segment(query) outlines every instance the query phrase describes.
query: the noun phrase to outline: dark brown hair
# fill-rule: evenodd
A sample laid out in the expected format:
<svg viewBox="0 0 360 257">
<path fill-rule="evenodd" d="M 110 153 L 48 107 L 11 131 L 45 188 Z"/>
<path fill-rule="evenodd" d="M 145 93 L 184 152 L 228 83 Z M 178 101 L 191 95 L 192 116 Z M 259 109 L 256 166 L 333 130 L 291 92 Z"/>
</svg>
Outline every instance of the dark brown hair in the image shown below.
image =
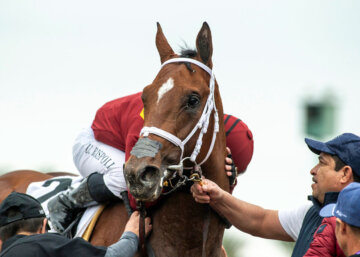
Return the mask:
<svg viewBox="0 0 360 257">
<path fill-rule="evenodd" d="M 336 155 L 332 155 L 332 157 L 335 162 L 335 170 L 338 171 L 343 168 L 343 167 L 347 165 L 337 156 Z M 353 178 L 354 182 L 360 182 L 360 178 L 353 170 L 352 175 L 353 173 Z"/>
<path fill-rule="evenodd" d="M 45 217 L 40 217 L 36 218 L 30 218 L 16 221 L 1 227 L 0 228 L 0 240 L 5 241 L 20 232 L 25 232 L 34 233 L 39 230 L 42 226 L 44 218 Z M 15 208 L 10 208 L 7 213 L 8 218 L 9 217 L 13 217 L 17 215 L 19 215 L 19 211 L 17 207 L 13 207 Z"/>
</svg>

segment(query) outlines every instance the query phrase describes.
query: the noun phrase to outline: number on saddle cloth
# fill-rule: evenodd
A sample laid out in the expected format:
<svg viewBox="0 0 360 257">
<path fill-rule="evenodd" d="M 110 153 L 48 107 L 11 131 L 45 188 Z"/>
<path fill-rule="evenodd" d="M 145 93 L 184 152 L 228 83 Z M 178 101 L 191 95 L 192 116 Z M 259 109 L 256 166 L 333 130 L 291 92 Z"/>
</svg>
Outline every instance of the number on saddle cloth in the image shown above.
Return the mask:
<svg viewBox="0 0 360 257">
<path fill-rule="evenodd" d="M 72 180 L 73 179 L 65 178 L 56 178 L 45 181 L 42 185 L 42 187 L 49 187 L 52 183 L 56 182 L 60 182 L 59 183 L 54 190 L 51 191 L 38 198 L 37 198 L 40 203 L 42 203 L 48 200 L 56 195 L 61 192 L 66 190 L 71 186 Z"/>
</svg>

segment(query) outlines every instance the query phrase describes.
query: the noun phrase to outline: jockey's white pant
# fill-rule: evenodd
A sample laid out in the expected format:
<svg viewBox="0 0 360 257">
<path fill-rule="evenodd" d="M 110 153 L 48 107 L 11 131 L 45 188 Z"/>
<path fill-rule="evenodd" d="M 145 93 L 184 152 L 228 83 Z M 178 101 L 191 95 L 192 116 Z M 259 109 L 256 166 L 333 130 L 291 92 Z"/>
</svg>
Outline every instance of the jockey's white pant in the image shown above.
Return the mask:
<svg viewBox="0 0 360 257">
<path fill-rule="evenodd" d="M 116 196 L 120 198 L 120 192 L 127 190 L 126 184 L 123 172 L 123 166 L 125 162 L 125 153 L 111 146 L 105 144 L 96 140 L 92 128 L 87 128 L 82 130 L 75 140 L 73 148 L 73 157 L 74 163 L 80 173 L 84 178 L 95 172 L 104 174 L 104 181 L 109 190 Z"/>
</svg>

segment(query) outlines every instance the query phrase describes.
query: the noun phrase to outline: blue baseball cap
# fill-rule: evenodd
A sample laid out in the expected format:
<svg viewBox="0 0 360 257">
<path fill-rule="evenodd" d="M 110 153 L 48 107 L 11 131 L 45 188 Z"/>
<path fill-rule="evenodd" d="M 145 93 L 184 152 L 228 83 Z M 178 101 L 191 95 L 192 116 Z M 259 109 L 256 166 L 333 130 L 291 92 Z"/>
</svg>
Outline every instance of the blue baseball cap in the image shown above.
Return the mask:
<svg viewBox="0 0 360 257">
<path fill-rule="evenodd" d="M 360 137 L 354 134 L 350 133 L 345 133 L 325 143 L 307 138 L 304 139 L 306 143 L 312 152 L 316 154 L 320 154 L 322 152 L 332 155 L 336 155 L 338 157 L 347 165 L 351 167 L 353 171 L 356 175 L 360 176 Z"/>
<path fill-rule="evenodd" d="M 339 194 L 336 204 L 329 204 L 322 208 L 320 212 L 320 216 L 325 217 L 330 217 L 335 216 L 343 221 L 348 224 L 356 227 L 360 227 L 360 206 L 359 202 L 360 196 L 360 183 L 354 182 L 344 188 Z"/>
</svg>

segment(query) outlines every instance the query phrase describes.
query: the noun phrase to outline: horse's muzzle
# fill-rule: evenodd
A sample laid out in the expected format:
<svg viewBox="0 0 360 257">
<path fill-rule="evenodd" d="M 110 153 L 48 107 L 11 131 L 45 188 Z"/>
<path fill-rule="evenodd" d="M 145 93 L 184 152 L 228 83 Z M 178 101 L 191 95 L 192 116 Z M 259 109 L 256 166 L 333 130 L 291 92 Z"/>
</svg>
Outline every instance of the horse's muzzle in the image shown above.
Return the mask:
<svg viewBox="0 0 360 257">
<path fill-rule="evenodd" d="M 161 184 L 160 186 L 161 178 L 161 169 L 153 165 L 147 165 L 140 167 L 135 167 L 130 164 L 125 167 L 124 173 L 126 182 L 131 194 L 138 200 L 145 201 L 152 201 L 159 197 L 161 190 Z"/>
</svg>

